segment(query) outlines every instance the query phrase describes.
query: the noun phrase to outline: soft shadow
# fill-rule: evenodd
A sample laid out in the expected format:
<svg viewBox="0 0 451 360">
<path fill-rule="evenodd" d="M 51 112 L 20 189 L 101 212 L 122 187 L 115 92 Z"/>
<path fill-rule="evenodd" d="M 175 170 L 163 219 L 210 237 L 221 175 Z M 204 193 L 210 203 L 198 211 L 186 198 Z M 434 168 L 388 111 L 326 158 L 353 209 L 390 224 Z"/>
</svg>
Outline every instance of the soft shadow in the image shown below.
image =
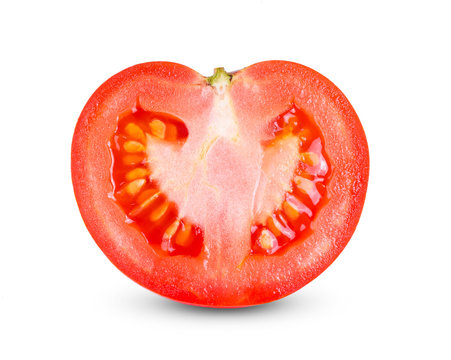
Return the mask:
<svg viewBox="0 0 451 360">
<path fill-rule="evenodd" d="M 159 313 L 163 312 L 185 316 L 203 316 L 228 317 L 226 318 L 234 317 L 251 316 L 265 314 L 292 314 L 295 310 L 297 313 L 315 311 L 324 305 L 324 298 L 317 293 L 310 291 L 300 291 L 284 298 L 273 302 L 260 305 L 238 308 L 212 308 L 188 305 L 164 298 L 160 296 L 144 290 L 145 291 L 134 291 L 126 294 L 116 295 L 116 299 L 120 300 L 120 306 L 128 308 L 141 313 Z"/>
</svg>

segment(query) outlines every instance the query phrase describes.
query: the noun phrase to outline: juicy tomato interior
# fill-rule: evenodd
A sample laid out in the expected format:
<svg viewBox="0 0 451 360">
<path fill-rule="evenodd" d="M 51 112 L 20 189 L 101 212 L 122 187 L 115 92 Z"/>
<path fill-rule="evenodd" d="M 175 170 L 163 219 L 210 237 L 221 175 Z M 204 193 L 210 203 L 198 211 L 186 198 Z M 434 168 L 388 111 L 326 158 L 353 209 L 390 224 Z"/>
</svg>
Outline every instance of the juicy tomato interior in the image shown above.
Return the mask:
<svg viewBox="0 0 451 360">
<path fill-rule="evenodd" d="M 324 204 L 327 199 L 326 185 L 330 174 L 330 163 L 324 148 L 324 140 L 318 127 L 308 115 L 294 105 L 292 108 L 277 117 L 271 124 L 274 139 L 265 145 L 270 147 L 278 139 L 285 136 L 294 135 L 298 137 L 299 155 L 298 165 L 293 175 L 290 191 L 286 193 L 283 203 L 267 218 L 266 223 L 253 225 L 251 229 L 252 243 L 252 253 L 261 253 L 272 254 L 293 241 L 300 241 L 311 233 L 310 225 L 316 213 Z"/>
<path fill-rule="evenodd" d="M 118 116 L 118 127 L 110 143 L 113 161 L 113 165 L 111 174 L 114 187 L 113 197 L 122 207 L 127 215 L 127 222 L 138 228 L 148 240 L 150 244 L 159 244 L 162 250 L 172 255 L 183 254 L 196 256 L 200 252 L 202 245 L 202 231 L 199 226 L 191 224 L 185 219 L 179 219 L 177 206 L 159 189 L 158 185 L 151 177 L 152 165 L 146 161 L 146 145 L 148 136 L 153 136 L 161 141 L 165 141 L 174 146 L 181 146 L 188 135 L 188 130 L 182 121 L 170 115 L 145 111 L 137 104 L 134 108 L 126 111 Z"/>
<path fill-rule="evenodd" d="M 137 228 L 160 254 L 197 256 L 201 252 L 204 238 L 202 224 L 191 223 L 188 219 L 179 216 L 177 205 L 159 188 L 159 184 L 152 176 L 154 169 L 147 156 L 147 144 L 150 137 L 154 140 L 164 142 L 176 149 L 183 146 L 190 133 L 182 120 L 168 114 L 143 110 L 138 101 L 134 107 L 126 110 L 117 117 L 117 128 L 109 144 L 112 157 L 111 180 L 113 184 L 113 193 L 109 195 L 124 209 L 127 224 Z M 297 136 L 299 161 L 291 181 L 291 189 L 285 194 L 282 202 L 265 221 L 253 224 L 249 230 L 251 242 L 250 254 L 262 254 L 271 255 L 295 241 L 301 241 L 311 233 L 311 223 L 317 213 L 327 200 L 327 184 L 331 169 L 330 163 L 324 148 L 324 139 L 313 119 L 295 105 L 277 117 L 268 125 L 269 140 L 265 140 L 260 146 L 269 149 L 286 136 Z"/>
</svg>

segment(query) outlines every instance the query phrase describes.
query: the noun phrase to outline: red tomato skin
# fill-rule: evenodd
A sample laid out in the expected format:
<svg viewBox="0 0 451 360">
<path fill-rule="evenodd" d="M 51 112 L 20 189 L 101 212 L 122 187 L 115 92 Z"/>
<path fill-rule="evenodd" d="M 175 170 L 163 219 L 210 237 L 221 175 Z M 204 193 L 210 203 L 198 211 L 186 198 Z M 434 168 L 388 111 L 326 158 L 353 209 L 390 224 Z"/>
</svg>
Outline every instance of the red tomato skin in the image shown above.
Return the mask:
<svg viewBox="0 0 451 360">
<path fill-rule="evenodd" d="M 205 272 L 201 259 L 182 257 L 162 257 L 157 255 L 137 230 L 127 225 L 122 210 L 107 196 L 112 190 L 109 169 L 111 162 L 107 144 L 115 127 L 114 121 L 119 111 L 130 107 L 137 95 L 145 93 L 150 86 L 154 90 L 151 98 L 143 98 L 143 105 L 158 111 L 174 113 L 183 118 L 194 118 L 211 107 L 213 95 L 201 74 L 182 65 L 165 62 L 145 63 L 128 68 L 110 78 L 92 95 L 79 117 L 72 143 L 72 181 L 77 202 L 84 222 L 99 247 L 118 269 L 137 283 L 165 297 L 187 304 L 211 307 L 233 308 L 261 304 L 279 299 L 298 290 L 322 273 L 342 251 L 354 232 L 363 208 L 369 175 L 369 153 L 365 134 L 355 111 L 342 92 L 328 79 L 311 69 L 299 64 L 282 61 L 267 61 L 244 68 L 234 76 L 235 86 L 232 95 L 238 110 L 255 114 L 267 112 L 269 107 L 273 113 L 282 112 L 293 98 L 301 108 L 309 107 L 308 99 L 301 96 L 301 87 L 305 84 L 307 90 L 323 102 L 324 109 L 318 111 L 325 117 L 315 116 L 326 140 L 326 149 L 333 165 L 333 176 L 328 188 L 330 199 L 312 224 L 315 230 L 311 236 L 301 243 L 291 246 L 279 256 L 251 256 L 241 270 L 227 279 L 220 279 L 219 275 Z M 245 82 L 264 83 L 267 101 L 253 101 L 252 94 L 247 92 Z M 172 100 L 167 97 L 170 92 L 182 95 Z M 188 87 L 189 84 L 205 84 L 198 87 Z M 186 278 L 185 273 L 193 274 L 192 280 Z M 221 285 L 221 281 L 228 281 L 225 287 Z"/>
</svg>

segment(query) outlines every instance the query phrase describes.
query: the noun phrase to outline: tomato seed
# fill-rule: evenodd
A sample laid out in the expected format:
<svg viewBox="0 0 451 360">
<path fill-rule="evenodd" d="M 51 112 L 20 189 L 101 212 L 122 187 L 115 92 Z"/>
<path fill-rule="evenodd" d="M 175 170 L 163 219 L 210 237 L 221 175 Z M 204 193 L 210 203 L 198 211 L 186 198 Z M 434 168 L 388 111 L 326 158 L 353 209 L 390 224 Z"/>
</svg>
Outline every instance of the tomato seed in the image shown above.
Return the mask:
<svg viewBox="0 0 451 360">
<path fill-rule="evenodd" d="M 163 203 L 150 213 L 149 219 L 153 222 L 155 222 L 161 219 L 166 213 L 169 207 L 169 203 L 168 201 L 164 201 Z"/>
<path fill-rule="evenodd" d="M 277 240 L 273 233 L 269 230 L 267 229 L 263 229 L 258 239 L 259 245 L 265 250 L 270 250 L 274 248 L 277 244 Z"/>
<path fill-rule="evenodd" d="M 174 235 L 178 229 L 180 224 L 180 220 L 178 219 L 177 219 L 169 225 L 164 233 L 163 237 L 163 241 L 171 239 Z"/>
<path fill-rule="evenodd" d="M 145 210 L 160 196 L 160 192 L 155 189 L 150 189 L 145 191 L 141 194 L 140 195 L 137 200 L 139 204 L 134 208 L 130 211 L 129 216 L 133 218 L 140 215 Z M 143 200 L 141 195 L 142 195 L 146 196 Z"/>
<path fill-rule="evenodd" d="M 148 169 L 139 167 L 132 170 L 131 170 L 125 174 L 125 178 L 127 181 L 131 181 L 140 178 L 144 178 L 150 175 L 150 173 Z"/>
<path fill-rule="evenodd" d="M 126 141 L 123 145 L 124 150 L 129 153 L 133 153 L 142 152 L 145 150 L 145 146 L 140 142 L 132 140 L 130 141 Z"/>
<path fill-rule="evenodd" d="M 321 199 L 322 197 L 318 190 L 314 181 L 298 176 L 296 176 L 294 180 L 295 186 L 296 184 L 297 189 L 309 196 L 313 204 L 313 205 L 317 205 Z"/>
<path fill-rule="evenodd" d="M 158 119 L 153 119 L 149 124 L 151 134 L 156 137 L 160 139 L 164 139 L 165 137 L 166 130 L 166 126 L 164 122 Z"/>
<path fill-rule="evenodd" d="M 269 230 L 277 237 L 278 237 L 282 234 L 280 230 L 278 225 L 276 225 L 277 221 L 273 216 L 272 216 L 268 218 L 267 221 L 266 225 Z"/>
<path fill-rule="evenodd" d="M 318 155 L 318 154 L 311 152 L 305 152 L 300 154 L 300 160 L 310 166 L 315 166 L 319 164 L 320 162 L 320 158 Z"/>
<path fill-rule="evenodd" d="M 146 141 L 146 137 L 143 130 L 136 124 L 132 122 L 129 122 L 125 127 L 125 132 L 130 138 L 134 139 L 143 143 Z"/>
<path fill-rule="evenodd" d="M 130 154 L 123 156 L 122 159 L 123 164 L 127 166 L 133 166 L 142 163 L 144 159 L 144 155 L 140 154 L 141 155 L 133 154 Z"/>
<path fill-rule="evenodd" d="M 290 220 L 295 221 L 299 216 L 300 215 L 296 208 L 290 202 L 286 201 L 285 200 L 282 206 L 283 210 L 287 216 Z"/>
<path fill-rule="evenodd" d="M 129 183 L 125 186 L 125 190 L 129 195 L 134 196 L 139 192 L 145 183 L 147 181 L 144 179 L 138 179 Z"/>
<path fill-rule="evenodd" d="M 191 232 L 191 228 L 192 230 L 191 224 L 182 222 L 179 230 L 175 238 L 175 243 L 180 246 L 184 247 L 188 247 L 192 244 L 193 238 Z"/>
</svg>

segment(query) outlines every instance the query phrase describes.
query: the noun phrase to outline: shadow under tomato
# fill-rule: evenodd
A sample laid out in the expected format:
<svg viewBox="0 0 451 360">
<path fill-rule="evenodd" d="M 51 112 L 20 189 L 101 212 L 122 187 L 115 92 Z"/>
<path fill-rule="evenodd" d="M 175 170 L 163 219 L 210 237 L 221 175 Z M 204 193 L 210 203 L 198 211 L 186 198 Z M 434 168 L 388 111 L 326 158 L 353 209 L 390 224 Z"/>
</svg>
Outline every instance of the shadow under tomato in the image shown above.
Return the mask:
<svg viewBox="0 0 451 360">
<path fill-rule="evenodd" d="M 264 304 L 238 308 L 214 308 L 189 305 L 177 302 L 146 291 L 136 291 L 129 293 L 114 297 L 121 301 L 119 306 L 131 308 L 142 313 L 148 313 L 163 312 L 185 316 L 217 316 L 215 317 L 251 316 L 264 314 L 269 315 L 293 314 L 293 311 L 298 313 L 316 311 L 324 305 L 324 297 L 319 293 L 306 290 L 301 291 L 276 301 Z"/>
</svg>

